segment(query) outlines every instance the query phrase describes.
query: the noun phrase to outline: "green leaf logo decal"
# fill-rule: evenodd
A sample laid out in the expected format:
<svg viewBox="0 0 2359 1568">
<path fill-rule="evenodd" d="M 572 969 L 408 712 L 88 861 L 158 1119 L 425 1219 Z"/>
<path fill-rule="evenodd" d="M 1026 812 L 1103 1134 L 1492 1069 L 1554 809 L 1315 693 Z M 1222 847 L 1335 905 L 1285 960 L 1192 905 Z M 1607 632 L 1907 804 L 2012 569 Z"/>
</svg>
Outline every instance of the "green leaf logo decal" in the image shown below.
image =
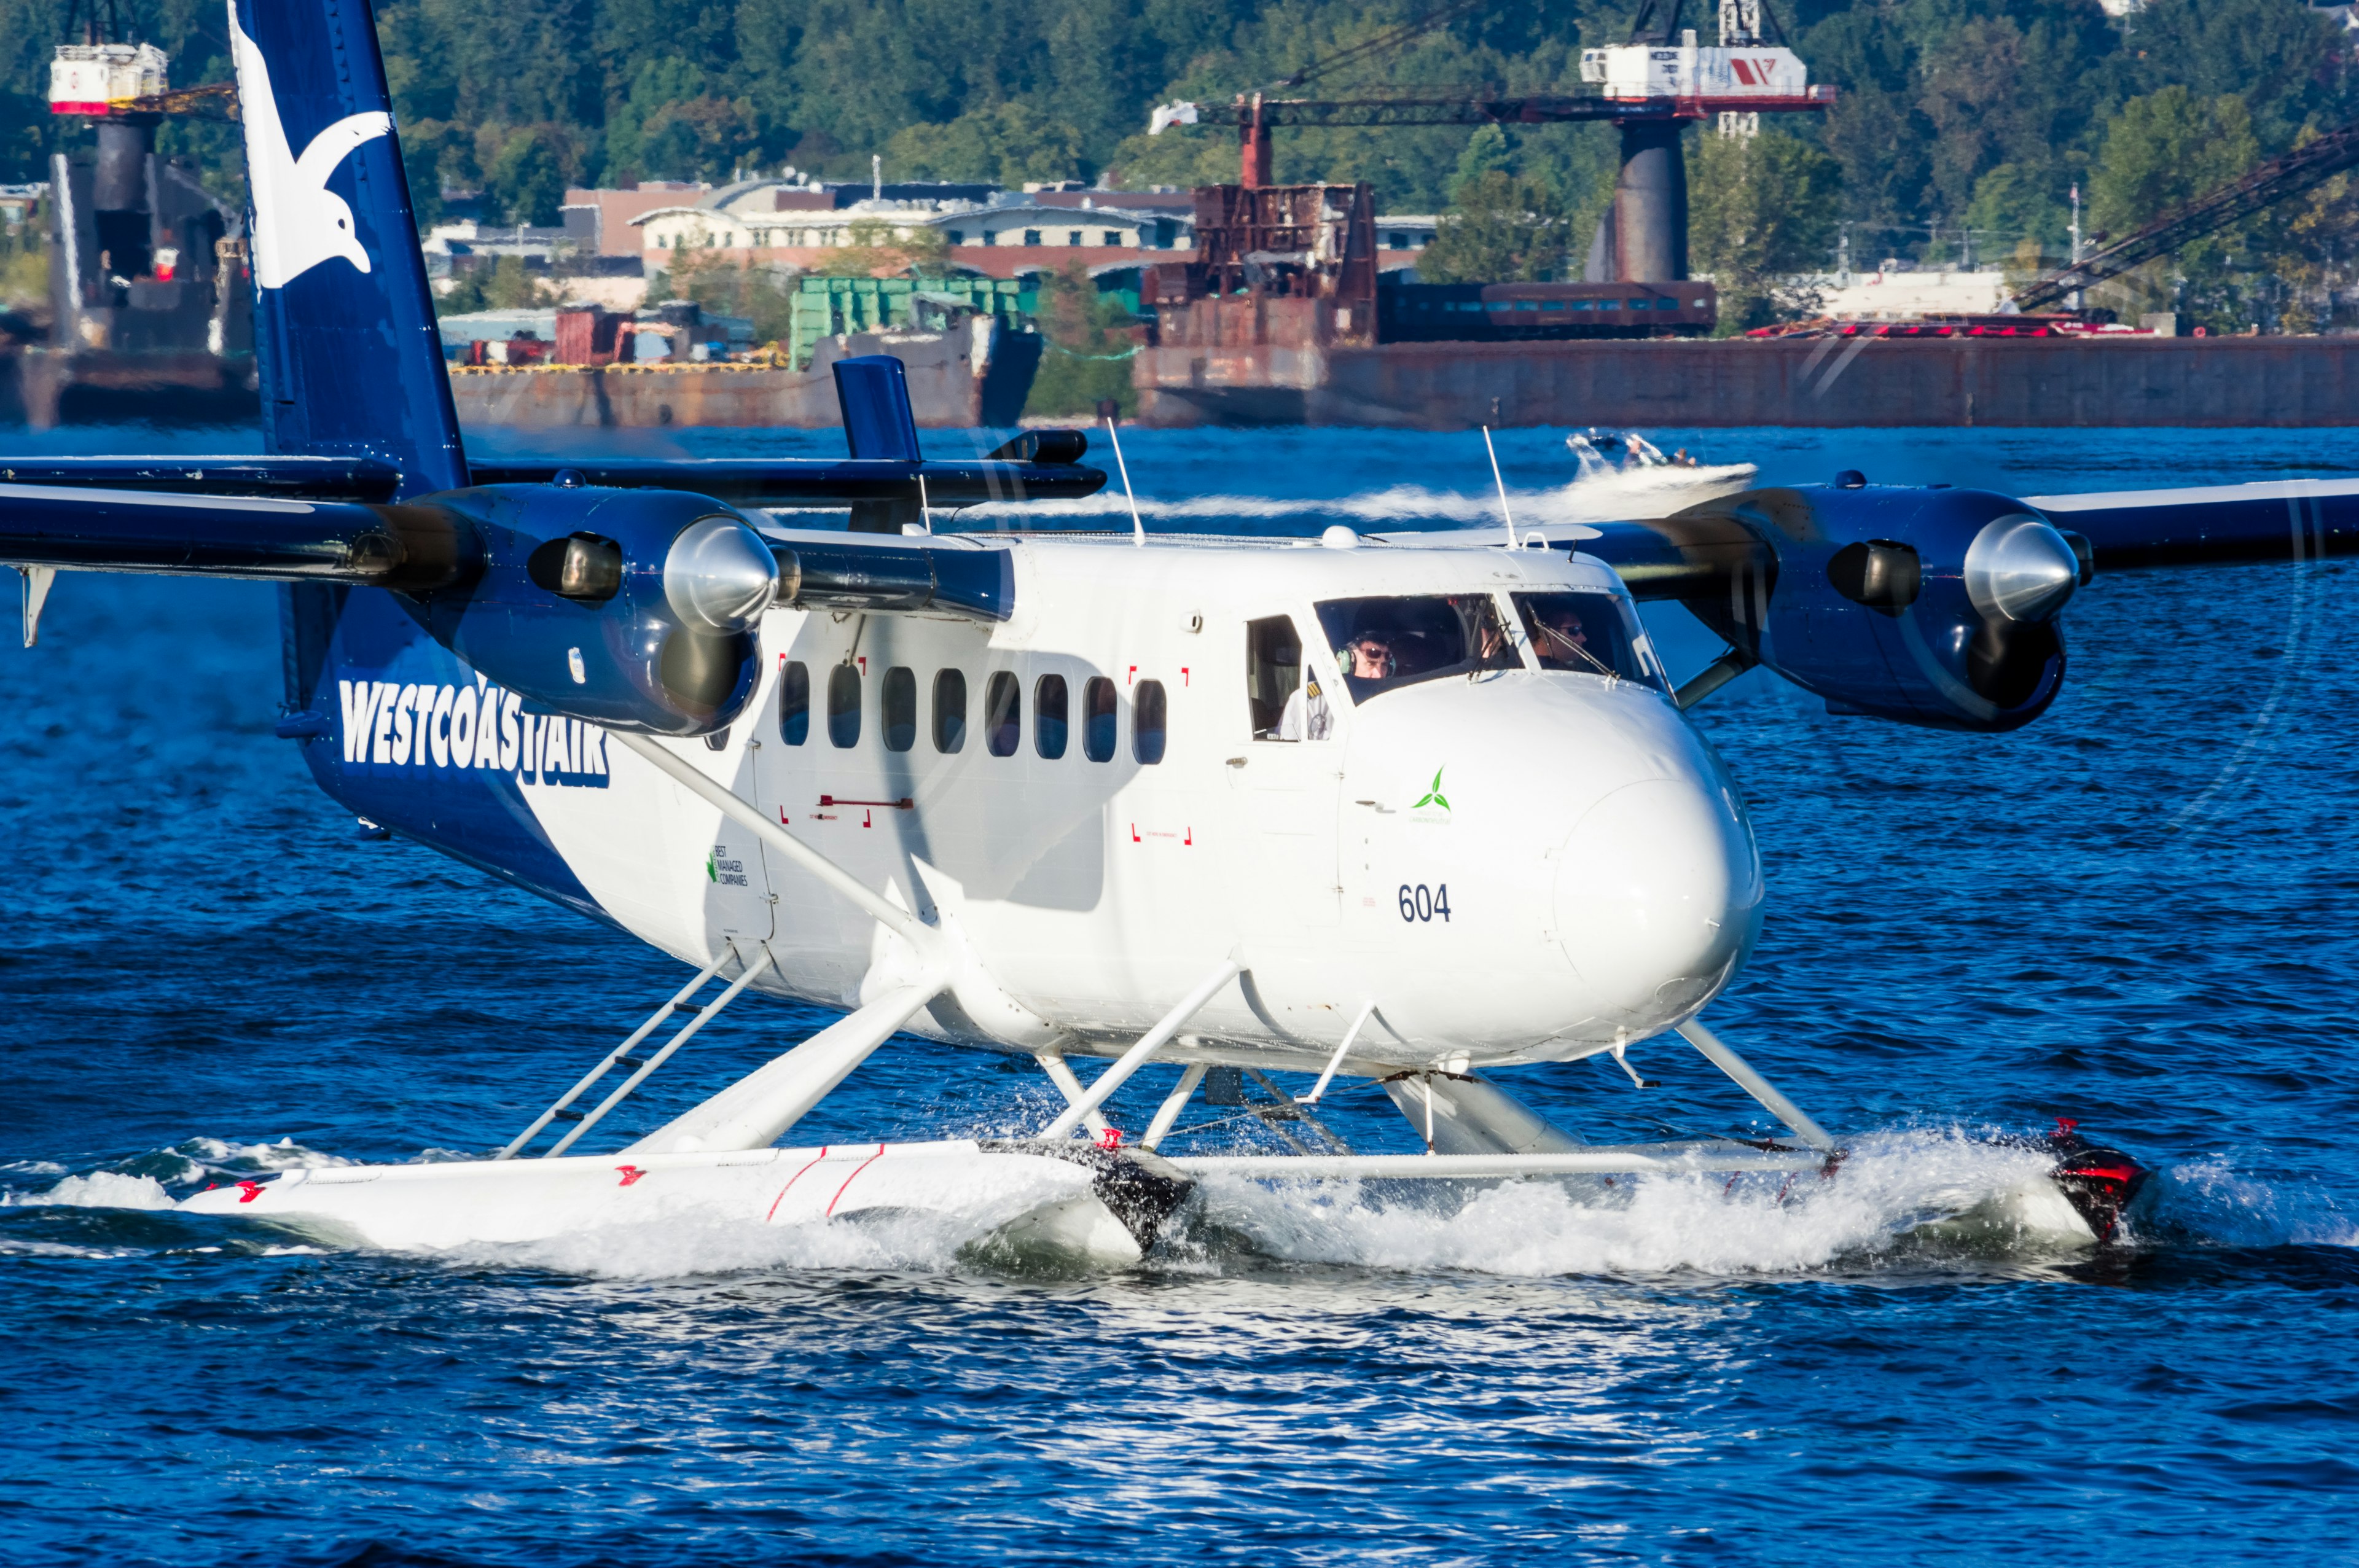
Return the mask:
<svg viewBox="0 0 2359 1568">
<path fill-rule="evenodd" d="M 1438 806 L 1444 812 L 1451 810 L 1449 801 L 1441 793 L 1441 782 L 1443 770 L 1438 769 L 1429 791 L 1412 805 L 1411 810 L 1420 809 L 1429 805 Z"/>
<path fill-rule="evenodd" d="M 714 858 L 712 854 L 708 854 L 705 867 L 709 881 L 717 882 L 717 870 Z"/>
</svg>

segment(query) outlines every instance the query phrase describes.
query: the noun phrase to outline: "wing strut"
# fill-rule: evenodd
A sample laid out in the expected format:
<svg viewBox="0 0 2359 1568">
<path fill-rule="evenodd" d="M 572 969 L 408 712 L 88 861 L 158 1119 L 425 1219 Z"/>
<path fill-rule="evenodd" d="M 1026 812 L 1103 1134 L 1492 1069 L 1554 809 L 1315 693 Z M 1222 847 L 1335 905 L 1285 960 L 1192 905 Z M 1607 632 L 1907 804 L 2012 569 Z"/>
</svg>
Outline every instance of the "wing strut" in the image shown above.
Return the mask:
<svg viewBox="0 0 2359 1568">
<path fill-rule="evenodd" d="M 609 732 L 616 741 L 705 801 L 908 943 L 918 959 L 913 972 L 893 973 L 883 989 L 861 1008 L 623 1151 L 626 1153 L 748 1150 L 770 1144 L 821 1101 L 896 1032 L 939 995 L 955 973 L 956 960 L 946 936 L 785 830 L 756 807 L 655 740 L 617 730 Z"/>
<path fill-rule="evenodd" d="M 24 646 L 29 649 L 37 644 L 39 621 L 56 575 L 56 568 L 49 566 L 21 566 L 17 568 L 23 580 Z"/>
</svg>

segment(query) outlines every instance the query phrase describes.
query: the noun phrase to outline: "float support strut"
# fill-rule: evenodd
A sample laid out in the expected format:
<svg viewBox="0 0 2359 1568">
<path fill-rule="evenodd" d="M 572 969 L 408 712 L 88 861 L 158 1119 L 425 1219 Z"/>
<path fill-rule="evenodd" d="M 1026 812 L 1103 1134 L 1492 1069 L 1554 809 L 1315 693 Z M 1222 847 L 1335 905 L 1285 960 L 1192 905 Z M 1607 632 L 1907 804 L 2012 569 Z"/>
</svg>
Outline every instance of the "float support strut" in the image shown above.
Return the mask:
<svg viewBox="0 0 2359 1568">
<path fill-rule="evenodd" d="M 1831 1152 L 1836 1147 L 1833 1138 L 1698 1021 L 1692 1020 L 1678 1027 L 1678 1033 L 1813 1149 Z"/>
<path fill-rule="evenodd" d="M 1242 963 L 1233 957 L 1225 959 L 1091 1085 L 1085 1097 L 1049 1124 L 1038 1136 L 1045 1141 L 1067 1138 L 1088 1113 L 1096 1110 L 1116 1089 L 1168 1044 L 1195 1013 L 1207 1004 L 1215 994 L 1243 972 Z"/>
<path fill-rule="evenodd" d="M 1035 1059 L 1070 1105 L 1078 1104 L 1085 1098 L 1086 1090 L 1060 1053 L 1035 1053 Z M 1110 1128 L 1102 1113 L 1093 1110 L 1085 1115 L 1084 1121 L 1093 1133 L 1103 1135 Z"/>
<path fill-rule="evenodd" d="M 1196 1092 L 1208 1069 L 1206 1064 L 1200 1062 L 1188 1065 L 1171 1093 L 1158 1108 L 1140 1142 L 1146 1149 L 1156 1150 L 1169 1133 L 1182 1111 Z"/>
</svg>

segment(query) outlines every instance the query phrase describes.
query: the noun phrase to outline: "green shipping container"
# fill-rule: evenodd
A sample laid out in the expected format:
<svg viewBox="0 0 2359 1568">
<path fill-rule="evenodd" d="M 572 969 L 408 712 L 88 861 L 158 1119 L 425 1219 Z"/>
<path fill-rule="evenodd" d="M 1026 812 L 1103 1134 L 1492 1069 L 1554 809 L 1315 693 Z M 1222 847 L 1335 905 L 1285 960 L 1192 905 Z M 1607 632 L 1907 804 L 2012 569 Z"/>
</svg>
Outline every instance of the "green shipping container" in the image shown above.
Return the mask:
<svg viewBox="0 0 2359 1568">
<path fill-rule="evenodd" d="M 896 278 L 806 276 L 800 280 L 792 303 L 790 351 L 797 368 L 809 368 L 821 339 L 859 332 L 920 328 L 953 308 L 962 308 L 995 317 L 1006 328 L 1028 331 L 1038 305 L 1037 286 L 1027 282 L 968 276 Z"/>
</svg>

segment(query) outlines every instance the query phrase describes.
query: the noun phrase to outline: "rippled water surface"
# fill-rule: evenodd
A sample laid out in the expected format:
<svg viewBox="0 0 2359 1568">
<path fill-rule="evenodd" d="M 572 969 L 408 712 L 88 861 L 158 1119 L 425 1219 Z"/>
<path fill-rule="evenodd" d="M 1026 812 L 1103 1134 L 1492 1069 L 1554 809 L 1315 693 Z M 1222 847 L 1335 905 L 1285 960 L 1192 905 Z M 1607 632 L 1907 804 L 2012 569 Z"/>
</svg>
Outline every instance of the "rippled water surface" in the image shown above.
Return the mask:
<svg viewBox="0 0 2359 1568">
<path fill-rule="evenodd" d="M 409 844 L 362 842 L 271 731 L 281 688 L 271 589 L 82 576 L 60 583 L 37 650 L 0 649 L 0 1541 L 11 1563 L 1402 1563 L 2088 1559 L 2200 1564 L 2347 1560 L 2359 1530 L 2358 1030 L 2359 783 L 2354 772 L 2356 565 L 2104 578 L 2070 611 L 2073 674 L 2052 714 L 2011 738 L 1950 737 L 1843 719 L 1756 674 L 1696 715 L 1746 786 L 1774 901 L 1757 957 L 1710 1019 L 1858 1152 L 1818 1191 L 1660 1183 L 1606 1214 L 1539 1186 L 1499 1188 L 1445 1216 L 1356 1191 L 1211 1184 L 1181 1238 L 1126 1274 L 1010 1274 L 929 1227 L 599 1235 L 515 1252 L 428 1258 L 327 1250 L 279 1231 L 173 1213 L 170 1198 L 228 1173 L 496 1147 L 682 978 L 675 963 Z M 1149 526 L 1286 533 L 1483 517 L 1489 473 L 1470 437 L 1284 430 L 1127 435 Z M 2331 432 L 1657 432 L 1784 481 L 1839 469 L 2038 493 L 2359 470 L 2359 438 Z M 1991 1141 L 2065 1114 L 2161 1170 L 2130 1246 L 2101 1253 L 1916 1227 L 2018 1176 L 2029 1157 Z M 1038 1117 L 1049 1094 L 1030 1070 L 908 1042 L 880 1054 L 796 1138 L 966 1134 Z M 1592 1138 L 1759 1127 L 1692 1053 L 1661 1042 L 1634 1051 L 1654 1090 L 1594 1063 L 1524 1071 L 1512 1086 Z M 815 1014 L 749 1002 L 649 1089 L 646 1126 L 813 1027 Z M 1511 432 L 1501 452 L 1525 515 L 1564 514 L 1562 432 Z M 1410 1146 L 1390 1108 L 1363 1092 L 1342 1102 L 1342 1130 L 1367 1148 Z M 828 451 L 833 437 L 690 432 L 698 451 Z M 243 449 L 243 433 L 171 432 L 179 450 Z M 1690 667 L 1711 652 L 1669 611 L 1662 625 Z"/>
</svg>

